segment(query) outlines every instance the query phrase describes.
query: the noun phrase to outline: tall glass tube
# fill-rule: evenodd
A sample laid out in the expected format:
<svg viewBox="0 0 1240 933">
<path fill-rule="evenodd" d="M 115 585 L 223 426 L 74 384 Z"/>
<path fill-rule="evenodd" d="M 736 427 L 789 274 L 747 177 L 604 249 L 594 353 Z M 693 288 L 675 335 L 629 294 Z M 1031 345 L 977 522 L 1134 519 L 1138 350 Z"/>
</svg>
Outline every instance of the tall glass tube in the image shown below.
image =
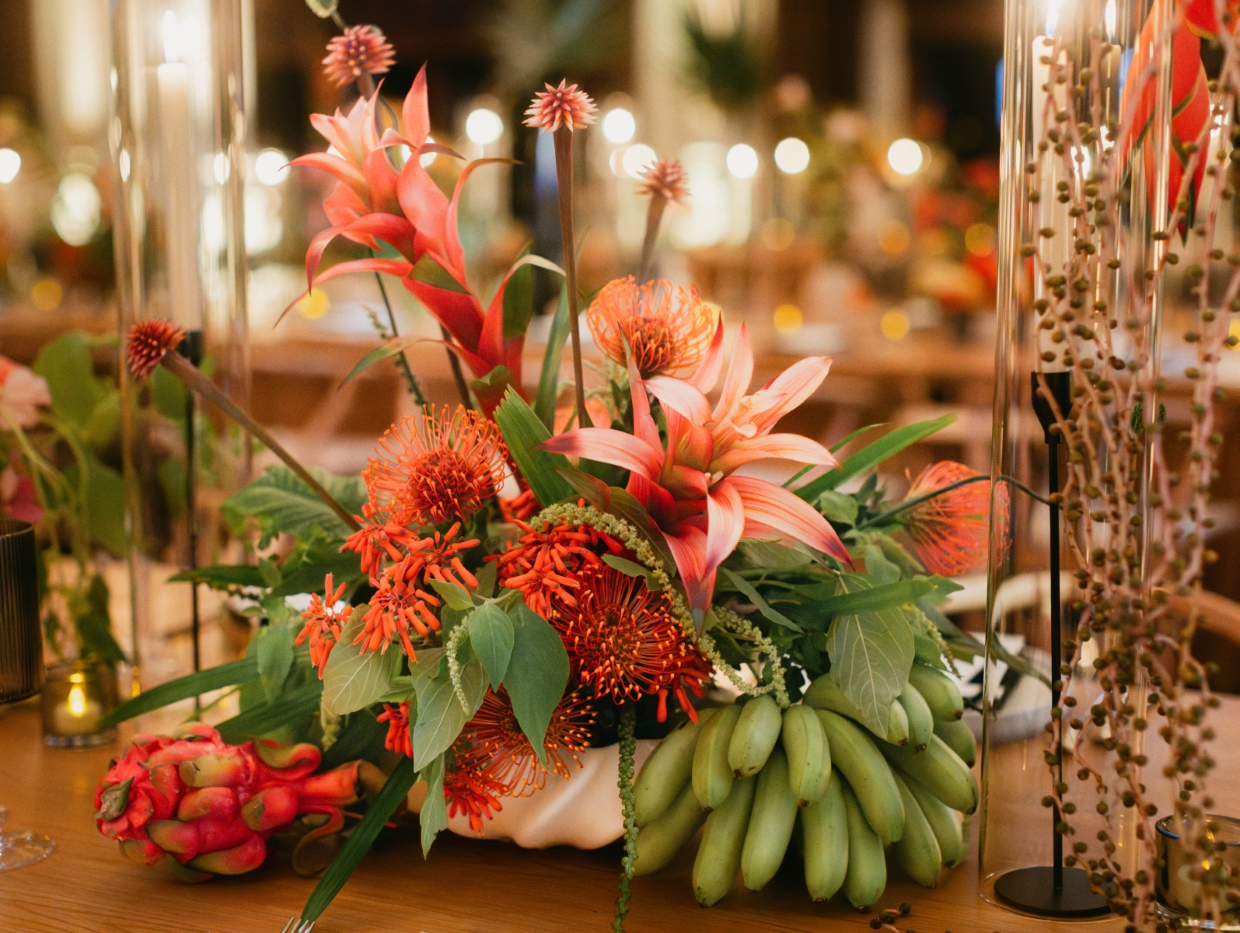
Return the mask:
<svg viewBox="0 0 1240 933">
<path fill-rule="evenodd" d="M 247 0 L 111 0 L 113 117 L 109 136 L 116 177 L 115 241 L 121 345 L 134 322 L 151 318 L 169 318 L 187 332 L 181 351 L 200 365 L 236 402 L 249 405 L 249 374 L 243 198 L 247 143 L 246 42 L 252 14 Z M 160 682 L 202 664 L 200 629 L 210 621 L 205 599 L 191 583 L 168 584 L 169 576 L 209 561 L 224 537 L 213 504 L 241 482 L 247 467 L 247 446 L 201 412 L 181 385 L 160 371 L 147 387 L 122 376 L 123 432 L 131 559 L 134 652 L 144 685 Z"/>
</svg>

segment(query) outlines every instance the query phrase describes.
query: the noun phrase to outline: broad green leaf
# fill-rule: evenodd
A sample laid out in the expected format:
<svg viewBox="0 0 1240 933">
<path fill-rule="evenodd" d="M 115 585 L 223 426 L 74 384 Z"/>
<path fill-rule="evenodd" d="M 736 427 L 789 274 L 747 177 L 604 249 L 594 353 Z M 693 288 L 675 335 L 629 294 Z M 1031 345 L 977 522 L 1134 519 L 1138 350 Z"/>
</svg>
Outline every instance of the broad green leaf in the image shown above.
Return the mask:
<svg viewBox="0 0 1240 933">
<path fill-rule="evenodd" d="M 353 830 L 345 843 L 319 881 L 302 911 L 302 919 L 309 922 L 316 921 L 327 908 L 346 882 L 364 855 L 368 852 L 389 818 L 405 800 L 415 781 L 413 766 L 409 759 L 402 758 L 377 796 L 371 801 L 364 817 Z"/>
<path fill-rule="evenodd" d="M 744 539 L 739 542 L 738 548 L 748 564 L 754 567 L 774 572 L 791 571 L 805 568 L 813 562 L 813 558 L 805 552 L 777 542 L 757 539 Z"/>
<path fill-rule="evenodd" d="M 84 654 L 112 663 L 122 662 L 126 659 L 113 634 L 109 609 L 109 590 L 102 576 L 94 575 L 91 580 L 84 602 L 74 620 L 76 630 Z"/>
<path fill-rule="evenodd" d="M 184 676 L 157 686 L 124 703 L 107 715 L 101 723 L 103 727 L 111 726 L 174 703 L 215 690 L 259 680 L 257 661 L 252 658 L 246 658 Z M 300 649 L 300 663 L 308 663 L 308 652 L 304 649 Z"/>
<path fill-rule="evenodd" d="M 514 627 L 514 646 L 504 685 L 511 699 L 516 719 L 545 767 L 546 763 L 544 743 L 547 729 L 555 709 L 561 699 L 569 678 L 569 659 L 562 640 L 549 623 L 521 602 L 509 615 Z"/>
<path fill-rule="evenodd" d="M 826 648 L 831 661 L 830 676 L 859 711 L 862 723 L 880 735 L 886 734 L 890 704 L 904 688 L 914 656 L 914 628 L 909 619 L 910 609 L 906 606 L 893 606 L 880 610 L 836 617 L 829 628 Z M 848 587 L 864 587 L 868 584 L 864 577 L 849 574 L 841 582 Z"/>
<path fill-rule="evenodd" d="M 82 334 L 72 331 L 43 346 L 32 365 L 33 370 L 47 381 L 52 400 L 52 410 L 63 421 L 80 429 L 86 429 L 98 403 L 107 391 L 101 381 L 95 377 L 89 342 Z"/>
<path fill-rule="evenodd" d="M 271 702 L 253 707 L 217 725 L 218 730 L 225 741 L 231 744 L 237 744 L 252 736 L 263 736 L 288 725 L 298 725 L 317 714 L 320 706 L 321 687 L 317 679 Z"/>
<path fill-rule="evenodd" d="M 91 452 L 86 454 L 87 478 L 87 522 L 92 540 L 107 548 L 112 554 L 119 557 L 126 553 L 128 544 L 124 523 L 124 509 L 125 495 L 124 482 L 119 472 L 99 461 Z"/>
<path fill-rule="evenodd" d="M 368 711 L 360 711 L 347 717 L 337 740 L 328 748 L 324 750 L 321 766 L 322 771 L 328 771 L 340 765 L 359 759 L 365 759 L 373 762 L 379 758 L 384 749 L 384 741 L 387 729 L 386 723 L 378 722 L 375 715 Z"/>
<path fill-rule="evenodd" d="M 833 524 L 856 525 L 858 510 L 858 502 L 853 496 L 832 490 L 826 490 L 818 497 L 817 506 L 820 512 Z"/>
<path fill-rule="evenodd" d="M 108 385 L 95 407 L 83 432 L 83 440 L 93 448 L 101 452 L 112 445 L 118 436 L 121 412 L 119 391 Z"/>
<path fill-rule="evenodd" d="M 722 572 L 731 584 L 745 596 L 758 610 L 767 619 L 795 632 L 800 633 L 804 631 L 800 626 L 784 615 L 770 606 L 757 590 L 748 581 L 726 568 L 721 568 Z"/>
<path fill-rule="evenodd" d="M 187 410 L 188 389 L 177 377 L 162 367 L 158 367 L 150 378 L 151 400 L 156 409 L 183 431 Z"/>
<path fill-rule="evenodd" d="M 398 645 L 391 645 L 385 653 L 374 652 L 360 653 L 360 646 L 352 642 L 363 629 L 363 622 L 359 619 L 345 627 L 332 651 L 324 672 L 323 683 L 324 706 L 335 715 L 342 715 L 360 710 L 374 703 L 392 691 L 393 685 L 400 672 L 402 654 Z"/>
<path fill-rule="evenodd" d="M 249 587 L 260 588 L 266 586 L 258 567 L 251 565 L 213 565 L 177 574 L 169 578 L 169 582 L 194 582 L 204 584 L 215 589 L 227 590 L 236 587 Z"/>
<path fill-rule="evenodd" d="M 439 595 L 449 607 L 461 611 L 468 611 L 474 607 L 474 603 L 468 592 L 454 584 L 437 580 L 430 580 L 430 585 Z"/>
<path fill-rule="evenodd" d="M 854 575 L 843 575 L 850 580 L 864 580 L 860 588 L 850 585 L 846 591 L 821 599 L 818 603 L 818 611 L 827 616 L 833 617 L 850 614 L 883 610 L 895 606 L 910 604 L 934 592 L 947 581 L 942 578 L 921 577 L 891 583 L 874 585 L 869 581 Z"/>
<path fill-rule="evenodd" d="M 272 587 L 276 586 L 284 580 L 279 567 L 273 559 L 267 558 L 259 558 L 257 566 L 264 585 L 267 587 Z"/>
<path fill-rule="evenodd" d="M 410 675 L 413 687 L 417 694 L 421 695 L 429 683 L 439 672 L 446 653 L 445 648 L 437 647 L 419 651 L 417 661 L 411 665 Z"/>
<path fill-rule="evenodd" d="M 268 701 L 273 702 L 281 695 L 294 663 L 294 636 L 292 631 L 284 625 L 266 625 L 259 629 L 252 640 L 256 645 L 255 658 L 257 662 L 261 681 Z"/>
<path fill-rule="evenodd" d="M 533 313 L 533 265 L 526 261 L 510 275 L 504 287 L 504 293 L 502 301 L 503 311 L 502 328 L 504 343 L 524 337 Z"/>
<path fill-rule="evenodd" d="M 423 683 L 417 692 L 418 701 L 417 720 L 413 728 L 412 742 L 415 761 L 424 761 L 437 757 L 452 746 L 466 723 L 480 707 L 486 691 L 486 673 L 480 661 L 475 658 L 461 669 L 462 688 L 468 705 L 463 708 L 452 683 L 447 675 L 438 675 Z"/>
<path fill-rule="evenodd" d="M 824 491 L 836 488 L 854 476 L 872 469 L 896 453 L 931 435 L 954 421 L 956 416 L 948 414 L 938 419 L 905 426 L 892 431 L 846 459 L 840 466 L 807 483 L 795 492 L 804 501 L 813 502 Z"/>
<path fill-rule="evenodd" d="M 604 554 L 603 559 L 604 563 L 630 577 L 639 577 L 644 580 L 648 589 L 655 590 L 659 587 L 653 573 L 648 568 L 641 564 L 612 554 Z"/>
<path fill-rule="evenodd" d="M 430 849 L 437 834 L 448 827 L 448 816 L 444 790 L 445 771 L 443 754 L 441 754 L 419 773 L 419 778 L 427 783 L 427 792 L 419 818 L 424 859 L 428 857 Z"/>
<path fill-rule="evenodd" d="M 914 632 L 914 650 L 916 660 L 921 663 L 945 671 L 950 669 L 942 654 L 939 645 L 928 635 L 922 632 Z M 980 642 L 977 647 L 981 648 Z"/>
<path fill-rule="evenodd" d="M 514 631 L 512 623 L 505 612 L 493 603 L 487 603 L 476 609 L 468 620 L 469 638 L 474 651 L 486 670 L 492 689 L 498 691 L 508 670 L 514 643 Z"/>
<path fill-rule="evenodd" d="M 536 397 L 535 414 L 550 432 L 554 427 L 555 402 L 558 393 L 559 373 L 565 343 L 569 335 L 567 292 L 566 288 L 561 288 L 559 303 L 552 322 L 544 355 Z"/>
<path fill-rule="evenodd" d="M 301 539 L 318 527 L 330 537 L 342 540 L 352 531 L 303 481 L 285 466 L 272 466 L 262 475 L 223 503 L 221 510 L 234 530 L 241 531 L 251 518 L 257 522 L 261 535 L 259 546 L 264 547 L 279 533 L 284 532 Z M 334 477 L 324 471 L 310 468 L 312 474 L 350 513 L 359 513 L 366 499 L 364 487 L 359 477 Z"/>
<path fill-rule="evenodd" d="M 489 599 L 493 597 L 495 592 L 497 575 L 497 562 L 488 560 L 475 574 L 478 584 L 476 588 L 476 594 L 483 599 Z"/>
<path fill-rule="evenodd" d="M 866 573 L 876 584 L 891 584 L 899 581 L 901 577 L 901 572 L 899 567 L 886 557 L 881 547 L 875 544 L 870 544 L 863 551 Z"/>
<path fill-rule="evenodd" d="M 536 450 L 536 446 L 551 437 L 549 430 L 515 390 L 510 389 L 494 412 L 494 418 L 500 429 L 515 463 L 540 504 L 545 507 L 568 497 L 573 491 L 556 471 L 556 467 L 568 467 L 568 459 L 562 455 Z"/>
</svg>

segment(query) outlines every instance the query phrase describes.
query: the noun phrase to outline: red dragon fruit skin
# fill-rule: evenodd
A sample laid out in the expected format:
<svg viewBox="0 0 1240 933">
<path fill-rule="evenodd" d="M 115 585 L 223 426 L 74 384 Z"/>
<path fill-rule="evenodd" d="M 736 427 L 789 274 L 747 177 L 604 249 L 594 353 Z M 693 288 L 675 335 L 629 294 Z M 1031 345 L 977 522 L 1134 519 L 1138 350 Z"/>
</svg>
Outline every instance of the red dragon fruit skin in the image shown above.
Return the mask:
<svg viewBox="0 0 1240 933">
<path fill-rule="evenodd" d="M 185 727 L 175 736 L 137 735 L 104 777 L 96 793 L 96 821 L 101 834 L 118 841 L 123 857 L 148 865 L 164 862 L 185 880 L 204 880 L 215 874 L 238 875 L 259 867 L 266 858 L 266 840 L 272 833 L 288 829 L 299 816 L 323 813 L 328 819 L 302 841 L 336 832 L 344 826 L 343 807 L 360 799 L 366 786 L 374 786 L 373 765 L 356 761 L 318 775 L 314 773 L 321 763 L 321 752 L 311 744 L 284 747 L 257 739 L 232 747 L 211 727 L 197 722 Z"/>
</svg>

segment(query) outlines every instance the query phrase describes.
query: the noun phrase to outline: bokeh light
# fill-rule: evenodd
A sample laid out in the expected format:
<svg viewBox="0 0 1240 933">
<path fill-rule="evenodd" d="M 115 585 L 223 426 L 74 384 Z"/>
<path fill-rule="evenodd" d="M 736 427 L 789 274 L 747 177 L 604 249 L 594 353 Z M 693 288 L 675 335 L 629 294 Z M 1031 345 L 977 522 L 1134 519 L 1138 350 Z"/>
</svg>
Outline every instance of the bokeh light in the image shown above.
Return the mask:
<svg viewBox="0 0 1240 933">
<path fill-rule="evenodd" d="M 774 160 L 777 167 L 785 174 L 794 175 L 803 172 L 809 165 L 811 156 L 809 148 L 805 141 L 795 137 L 788 137 L 778 143 L 774 151 Z"/>
<path fill-rule="evenodd" d="M 273 186 L 279 185 L 286 180 L 290 173 L 289 160 L 286 154 L 279 149 L 267 148 L 259 152 L 255 159 L 254 166 L 254 174 L 258 181 L 264 185 Z"/>
<path fill-rule="evenodd" d="M 11 148 L 1 148 L 0 153 L 0 183 L 9 184 L 15 179 L 21 167 L 21 155 Z"/>
<path fill-rule="evenodd" d="M 910 331 L 911 323 L 907 314 L 899 308 L 891 308 L 883 314 L 880 320 L 880 330 L 883 336 L 889 340 L 896 341 L 904 339 Z"/>
<path fill-rule="evenodd" d="M 602 120 L 602 132 L 607 141 L 615 145 L 620 145 L 630 142 L 636 133 L 636 122 L 634 116 L 627 108 L 617 107 L 607 111 Z"/>
<path fill-rule="evenodd" d="M 301 316 L 308 320 L 316 320 L 322 318 L 330 308 L 331 302 L 329 296 L 323 289 L 313 288 L 295 303 L 294 307 Z"/>
<path fill-rule="evenodd" d="M 752 177 L 757 173 L 759 166 L 759 158 L 755 149 L 748 144 L 738 143 L 729 149 L 726 156 L 726 165 L 730 174 L 739 179 L 747 179 Z"/>
<path fill-rule="evenodd" d="M 483 146 L 489 145 L 499 140 L 504 133 L 504 124 L 500 115 L 494 110 L 484 107 L 480 107 L 471 111 L 468 115 L 465 122 L 465 132 L 468 139 L 475 144 Z"/>
<path fill-rule="evenodd" d="M 635 179 L 640 177 L 642 172 L 651 164 L 659 159 L 654 149 L 647 145 L 639 143 L 626 148 L 621 158 L 621 163 L 624 173 Z"/>
<path fill-rule="evenodd" d="M 911 138 L 901 138 L 892 142 L 887 151 L 887 161 L 892 170 L 900 175 L 909 176 L 916 174 L 922 167 L 925 158 L 921 145 Z"/>
<path fill-rule="evenodd" d="M 799 307 L 790 303 L 783 303 L 776 308 L 773 314 L 773 326 L 778 333 L 785 334 L 792 334 L 800 330 L 803 324 L 803 314 Z"/>
<path fill-rule="evenodd" d="M 980 222 L 970 225 L 966 230 L 964 236 L 965 249 L 974 256 L 983 257 L 991 255 L 995 249 L 996 237 L 994 228 L 987 223 Z"/>
<path fill-rule="evenodd" d="M 763 223 L 759 229 L 759 238 L 762 245 L 766 248 L 773 251 L 782 251 L 791 246 L 795 238 L 795 229 L 789 221 L 783 218 L 776 217 L 769 219 Z"/>
<path fill-rule="evenodd" d="M 51 206 L 50 219 L 53 227 L 60 238 L 69 246 L 83 246 L 98 232 L 101 219 L 102 199 L 91 177 L 79 172 L 71 172 L 61 179 Z"/>
</svg>

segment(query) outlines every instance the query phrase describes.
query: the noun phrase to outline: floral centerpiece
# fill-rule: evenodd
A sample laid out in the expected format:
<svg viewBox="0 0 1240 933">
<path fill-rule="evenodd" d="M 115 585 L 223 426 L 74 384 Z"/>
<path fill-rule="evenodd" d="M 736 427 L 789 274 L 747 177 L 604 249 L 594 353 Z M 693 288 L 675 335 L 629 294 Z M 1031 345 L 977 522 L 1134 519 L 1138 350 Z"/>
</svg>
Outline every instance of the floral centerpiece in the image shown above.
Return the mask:
<svg viewBox="0 0 1240 933">
<path fill-rule="evenodd" d="M 296 541 L 280 560 L 259 549 L 253 565 L 205 567 L 195 579 L 249 597 L 264 620 L 245 659 L 159 687 L 118 710 L 118 720 L 212 689 L 237 688 L 241 713 L 218 726 L 229 742 L 250 734 L 316 744 L 334 762 L 363 756 L 385 764 L 387 780 L 311 896 L 297 928 L 312 926 L 415 783 L 427 787 L 419 818 L 424 850 L 454 818 L 483 835 L 493 815 L 574 776 L 591 749 L 619 744 L 615 786 L 622 816 L 610 837 L 626 840 L 615 928 L 622 930 L 632 875 L 658 870 L 706 824 L 693 876 L 696 895 L 705 906 L 722 899 L 739 873 L 749 888 L 763 887 L 782 862 L 797 820 L 804 826 L 808 891 L 822 901 L 841 890 L 858 909 L 875 904 L 886 885 L 885 845 L 913 879 L 930 886 L 964 855 L 958 812 L 976 807 L 972 736 L 960 722 L 963 701 L 948 675 L 952 653 L 981 650 L 934 608 L 955 586 L 939 574 L 973 569 L 983 555 L 990 496 L 988 480 L 956 464 L 931 466 L 904 499 L 889 501 L 874 469 L 948 420 L 901 427 L 863 445 L 861 430 L 829 450 L 810 438 L 774 431 L 780 419 L 820 389 L 832 361 L 809 357 L 752 392 L 754 354 L 744 325 L 728 340 L 720 317 L 691 289 L 626 277 L 602 288 L 582 315 L 604 357 L 604 386 L 586 395 L 574 260 L 571 173 L 574 136 L 593 121 L 593 103 L 565 81 L 534 98 L 528 123 L 555 136 L 565 265 L 522 256 L 486 302 L 470 285 L 455 223 L 457 198 L 444 195 L 416 156 L 450 149 L 430 141 L 423 69 L 396 116 L 371 83 L 390 60 L 377 29 L 357 26 L 329 57 L 329 68 L 356 76 L 363 94 L 347 114 L 314 118 L 334 150 L 297 159 L 340 180 L 325 206 L 334 225 L 315 238 L 306 260 L 311 282 L 360 271 L 396 276 L 441 323 L 447 352 L 462 365 L 463 402 L 402 418 L 381 437 L 361 478 L 336 478 L 302 466 L 176 352 L 182 333 L 164 321 L 139 323 L 129 339 L 129 365 L 139 378 L 166 369 L 237 418 L 285 460 L 232 499 L 227 509 L 264 550 L 279 533 Z M 533 263 L 563 274 L 566 284 L 534 392 L 521 376 L 530 297 L 511 286 Z M 679 165 L 664 162 L 647 173 L 652 248 L 664 204 L 685 194 Z M 393 336 L 357 368 L 395 357 L 415 394 L 421 390 L 401 354 L 411 340 Z M 341 236 L 372 253 L 318 271 L 326 244 Z M 801 469 L 783 484 L 754 475 L 752 463 L 787 460 Z M 564 344 L 572 345 L 572 403 L 556 411 Z M 662 740 L 635 776 L 638 737 Z M 286 597 L 316 592 L 300 613 Z M 462 168 L 461 184 L 486 160 Z"/>
</svg>

